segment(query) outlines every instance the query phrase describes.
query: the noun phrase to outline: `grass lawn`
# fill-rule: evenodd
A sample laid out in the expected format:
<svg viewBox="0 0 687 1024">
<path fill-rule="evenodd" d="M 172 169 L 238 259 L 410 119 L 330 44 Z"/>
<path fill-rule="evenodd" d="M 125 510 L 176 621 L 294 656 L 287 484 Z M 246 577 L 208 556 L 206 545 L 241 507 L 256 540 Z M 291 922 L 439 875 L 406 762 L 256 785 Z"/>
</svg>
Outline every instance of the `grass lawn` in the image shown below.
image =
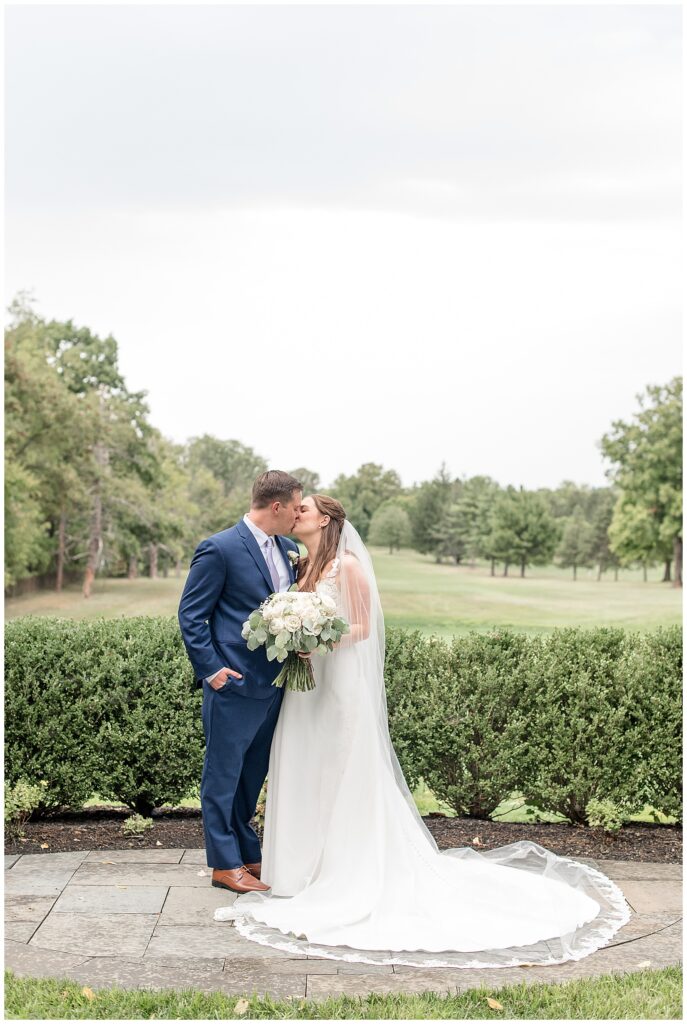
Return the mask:
<svg viewBox="0 0 687 1024">
<path fill-rule="evenodd" d="M 441 996 L 430 993 L 419 995 L 372 995 L 365 998 L 339 997 L 320 1002 L 300 999 L 277 1001 L 248 994 L 248 1006 L 240 1005 L 239 997 L 189 991 L 101 990 L 84 996 L 81 985 L 69 981 L 16 978 L 10 971 L 5 971 L 5 1015 L 7 1019 L 304 1019 L 330 1020 L 335 1019 L 448 1019 L 597 1020 L 682 1019 L 682 969 L 678 966 L 653 971 L 645 969 L 629 974 L 615 974 L 587 980 L 573 980 L 564 984 L 525 984 L 474 989 L 459 995 Z M 496 1000 L 503 1009 L 489 1007 L 488 999 Z"/>
<path fill-rule="evenodd" d="M 645 583 L 640 570 L 622 570 L 616 582 L 609 573 L 598 583 L 593 570 L 582 570 L 574 582 L 571 571 L 552 566 L 529 569 L 524 579 L 513 566 L 508 577 L 490 575 L 486 562 L 470 566 L 438 565 L 430 558 L 408 549 L 390 556 L 386 550 L 372 548 L 372 552 L 387 624 L 445 636 L 506 626 L 526 632 L 547 632 L 557 626 L 578 626 L 613 625 L 641 631 L 681 622 L 682 609 L 681 590 L 659 581 L 663 570 L 652 569 Z M 175 615 L 186 575 L 156 579 L 97 579 L 91 599 L 83 599 L 79 586 L 70 586 L 60 595 L 44 590 L 6 601 L 6 619 L 30 614 L 67 617 L 76 619 L 130 615 Z"/>
<path fill-rule="evenodd" d="M 525 804 L 521 794 L 515 793 L 509 799 L 501 802 L 492 814 L 494 820 L 509 822 L 560 822 L 569 820 L 564 816 L 553 812 L 541 811 Z M 440 812 L 450 817 L 456 816 L 456 812 L 448 805 L 437 799 L 429 787 L 422 780 L 413 792 L 415 803 L 421 815 L 426 815 L 435 812 Z M 655 811 L 648 803 L 639 814 L 629 816 L 624 820 L 666 823 L 676 823 L 677 819 Z M 109 802 L 95 793 L 84 805 L 84 807 L 109 805 L 113 807 L 121 807 L 125 805 Z M 190 796 L 178 802 L 176 806 L 200 809 L 201 803 L 197 796 Z M 528 814 L 528 810 L 537 810 L 535 815 Z"/>
</svg>

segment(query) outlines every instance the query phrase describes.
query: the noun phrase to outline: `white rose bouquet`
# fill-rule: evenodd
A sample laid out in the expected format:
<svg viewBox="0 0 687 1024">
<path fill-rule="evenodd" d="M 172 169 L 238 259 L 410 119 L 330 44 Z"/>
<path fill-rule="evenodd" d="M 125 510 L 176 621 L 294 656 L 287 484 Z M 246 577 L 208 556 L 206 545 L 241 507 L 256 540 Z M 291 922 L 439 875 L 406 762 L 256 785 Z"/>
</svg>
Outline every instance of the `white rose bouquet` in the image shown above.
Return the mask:
<svg viewBox="0 0 687 1024">
<path fill-rule="evenodd" d="M 303 691 L 310 690 L 315 686 L 310 658 L 300 658 L 298 654 L 327 654 L 350 628 L 347 622 L 336 614 L 336 603 L 332 598 L 312 592 L 298 590 L 295 586 L 293 590 L 273 594 L 256 609 L 243 624 L 242 635 L 251 651 L 265 645 L 268 660 L 285 664 L 272 685 Z"/>
</svg>

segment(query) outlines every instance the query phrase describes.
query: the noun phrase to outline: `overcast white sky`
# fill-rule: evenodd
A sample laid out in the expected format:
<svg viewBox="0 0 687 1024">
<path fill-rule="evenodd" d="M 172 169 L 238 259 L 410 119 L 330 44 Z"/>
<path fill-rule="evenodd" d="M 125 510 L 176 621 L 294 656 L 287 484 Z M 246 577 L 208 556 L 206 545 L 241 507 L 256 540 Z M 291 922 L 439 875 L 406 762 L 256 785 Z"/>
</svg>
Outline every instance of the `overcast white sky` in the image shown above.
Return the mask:
<svg viewBox="0 0 687 1024">
<path fill-rule="evenodd" d="M 204 432 L 250 444 L 276 468 L 308 467 L 319 472 L 324 484 L 370 460 L 398 470 L 405 484 L 429 478 L 444 459 L 454 475 L 489 474 L 503 485 L 555 486 L 565 478 L 600 486 L 607 481 L 596 443 L 615 418 L 628 418 L 637 410 L 636 394 L 681 372 L 680 125 L 681 7 L 408 7 L 30 6 L 6 8 L 6 295 L 32 289 L 42 315 L 76 321 L 117 339 L 128 385 L 148 391 L 152 422 L 177 442 Z"/>
</svg>

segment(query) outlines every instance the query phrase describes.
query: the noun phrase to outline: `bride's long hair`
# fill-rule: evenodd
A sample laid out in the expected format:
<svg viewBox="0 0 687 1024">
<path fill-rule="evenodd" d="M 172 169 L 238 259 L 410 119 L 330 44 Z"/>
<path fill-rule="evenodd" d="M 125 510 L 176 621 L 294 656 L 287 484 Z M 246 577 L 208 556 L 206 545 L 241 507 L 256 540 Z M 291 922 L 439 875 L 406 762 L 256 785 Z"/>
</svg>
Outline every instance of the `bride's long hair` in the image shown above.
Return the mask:
<svg viewBox="0 0 687 1024">
<path fill-rule="evenodd" d="M 346 516 L 343 506 L 337 499 L 323 494 L 313 494 L 311 496 L 319 512 L 330 517 L 329 523 L 322 529 L 319 546 L 311 564 L 309 557 L 304 557 L 299 561 L 297 579 L 302 590 L 314 591 L 317 582 L 323 574 L 325 568 L 336 556 L 338 546 Z"/>
</svg>

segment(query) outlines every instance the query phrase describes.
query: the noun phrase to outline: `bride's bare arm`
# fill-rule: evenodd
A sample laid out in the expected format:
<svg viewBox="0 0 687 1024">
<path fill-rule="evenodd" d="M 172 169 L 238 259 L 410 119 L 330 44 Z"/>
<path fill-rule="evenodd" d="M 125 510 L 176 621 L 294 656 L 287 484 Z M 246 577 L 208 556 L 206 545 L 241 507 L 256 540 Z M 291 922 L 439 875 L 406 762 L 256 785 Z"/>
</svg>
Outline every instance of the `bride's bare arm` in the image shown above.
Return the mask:
<svg viewBox="0 0 687 1024">
<path fill-rule="evenodd" d="M 333 645 L 333 650 L 349 647 L 356 643 L 369 637 L 370 631 L 370 594 L 369 585 L 358 559 L 350 553 L 344 553 L 342 566 L 337 578 L 337 584 L 341 590 L 344 608 L 342 613 L 350 625 L 350 632 L 343 635 L 340 641 Z M 312 658 L 310 653 L 299 653 L 300 658 Z M 331 568 L 333 561 L 326 568 Z"/>
<path fill-rule="evenodd" d="M 344 613 L 348 617 L 350 632 L 344 635 L 334 648 L 344 648 L 367 638 L 370 632 L 370 594 L 369 585 L 359 561 L 353 554 L 345 553 L 342 560 L 342 567 L 338 582 L 342 590 Z"/>
</svg>

